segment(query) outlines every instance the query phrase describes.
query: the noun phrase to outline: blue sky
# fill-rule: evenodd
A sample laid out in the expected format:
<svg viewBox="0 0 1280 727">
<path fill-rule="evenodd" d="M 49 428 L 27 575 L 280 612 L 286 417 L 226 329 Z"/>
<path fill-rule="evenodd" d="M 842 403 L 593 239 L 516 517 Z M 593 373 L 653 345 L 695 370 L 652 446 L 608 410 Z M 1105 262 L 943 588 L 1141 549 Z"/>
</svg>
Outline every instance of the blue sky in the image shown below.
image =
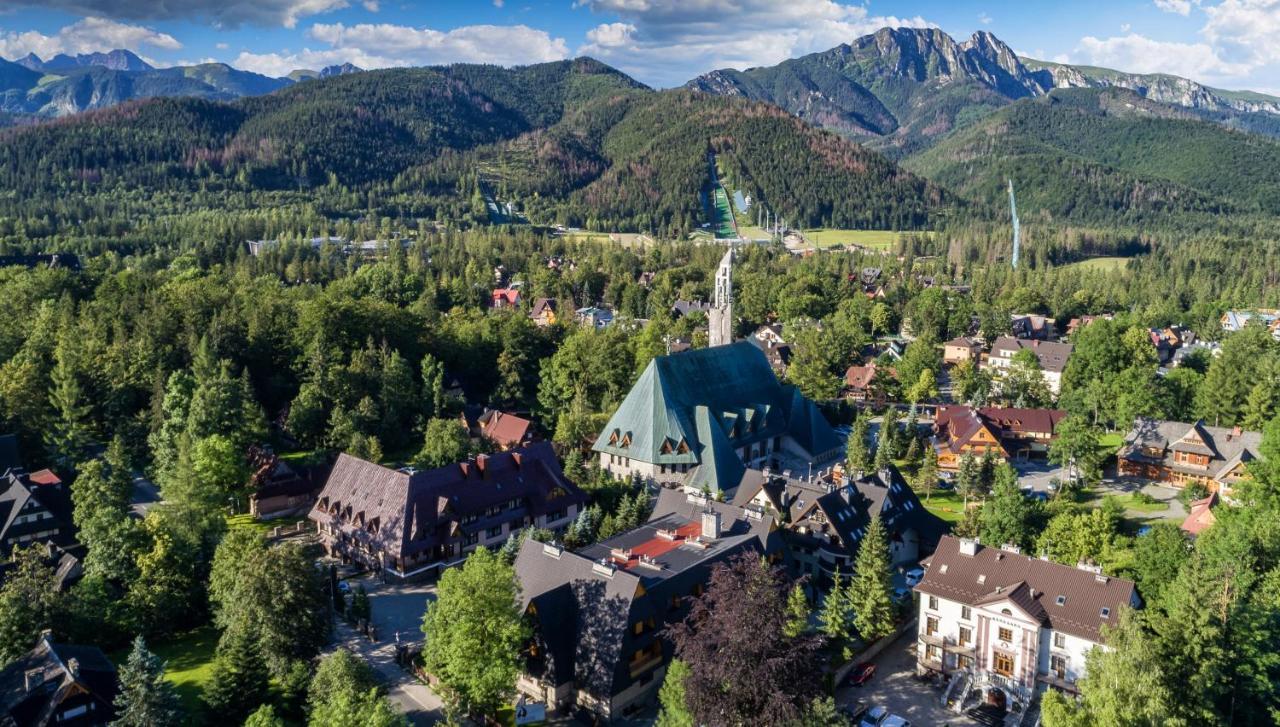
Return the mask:
<svg viewBox="0 0 1280 727">
<path fill-rule="evenodd" d="M 127 48 L 161 66 L 214 60 L 270 75 L 349 61 L 364 68 L 456 62 L 532 63 L 582 55 L 597 57 L 656 87 L 673 86 L 712 68 L 763 65 L 837 45 L 886 25 L 937 26 L 960 39 L 978 30 L 990 30 L 1020 53 L 1045 59 L 1107 66 L 1135 72 L 1168 72 L 1225 87 L 1280 93 L 1280 0 L 1079 0 L 1063 2 L 949 0 L 842 2 L 833 0 L 317 0 L 0 0 L 0 58 Z"/>
</svg>

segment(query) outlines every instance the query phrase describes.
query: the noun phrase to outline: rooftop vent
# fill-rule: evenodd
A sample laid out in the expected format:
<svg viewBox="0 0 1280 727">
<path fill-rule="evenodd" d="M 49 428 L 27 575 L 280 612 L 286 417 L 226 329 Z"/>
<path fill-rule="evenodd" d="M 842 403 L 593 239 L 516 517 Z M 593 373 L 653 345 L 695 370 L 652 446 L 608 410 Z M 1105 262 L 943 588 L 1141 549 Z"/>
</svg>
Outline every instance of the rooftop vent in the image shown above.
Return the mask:
<svg viewBox="0 0 1280 727">
<path fill-rule="evenodd" d="M 1056 606 L 1064 606 L 1066 602 L 1066 595 L 1058 595 L 1055 600 Z"/>
<path fill-rule="evenodd" d="M 641 566 L 657 570 L 661 570 L 663 567 L 656 559 L 649 555 L 640 555 L 637 563 Z"/>
<path fill-rule="evenodd" d="M 977 580 L 978 584 L 985 584 L 986 578 L 985 574 L 980 574 L 977 576 Z"/>
<path fill-rule="evenodd" d="M 620 561 L 630 561 L 632 554 L 631 549 L 614 547 L 610 551 L 610 557 L 615 560 Z"/>
<path fill-rule="evenodd" d="M 607 559 L 602 559 L 593 563 L 593 572 L 611 579 L 616 571 L 616 567 Z"/>
<path fill-rule="evenodd" d="M 1102 566 L 1085 561 L 1081 561 L 1077 563 L 1076 568 L 1097 575 L 1101 575 L 1102 571 L 1101 567 Z"/>
<path fill-rule="evenodd" d="M 543 553 L 557 559 L 559 559 L 563 553 L 563 549 L 553 542 L 542 543 Z"/>
<path fill-rule="evenodd" d="M 948 570 L 948 565 L 943 563 L 940 567 L 940 573 L 942 574 L 946 574 Z"/>
<path fill-rule="evenodd" d="M 676 531 L 671 529 L 658 529 L 657 534 L 660 539 L 669 541 L 673 541 L 677 539 L 678 535 Z"/>
<path fill-rule="evenodd" d="M 1100 612 L 1100 617 L 1104 619 L 1109 619 L 1110 613 L 1110 608 L 1103 607 Z"/>
</svg>

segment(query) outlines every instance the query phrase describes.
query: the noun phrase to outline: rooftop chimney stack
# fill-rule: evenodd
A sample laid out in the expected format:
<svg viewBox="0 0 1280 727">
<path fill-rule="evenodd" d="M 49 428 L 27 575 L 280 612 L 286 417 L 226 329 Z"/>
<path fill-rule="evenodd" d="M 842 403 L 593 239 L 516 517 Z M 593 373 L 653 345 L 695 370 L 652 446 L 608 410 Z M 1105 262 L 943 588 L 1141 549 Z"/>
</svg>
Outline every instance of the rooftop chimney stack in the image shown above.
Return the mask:
<svg viewBox="0 0 1280 727">
<path fill-rule="evenodd" d="M 961 538 L 960 541 L 959 550 L 960 554 L 971 557 L 975 556 L 978 547 L 980 543 L 980 539 L 976 538 Z"/>
<path fill-rule="evenodd" d="M 718 538 L 721 533 L 721 516 L 719 512 L 709 508 L 701 513 L 701 537 L 708 540 Z"/>
</svg>

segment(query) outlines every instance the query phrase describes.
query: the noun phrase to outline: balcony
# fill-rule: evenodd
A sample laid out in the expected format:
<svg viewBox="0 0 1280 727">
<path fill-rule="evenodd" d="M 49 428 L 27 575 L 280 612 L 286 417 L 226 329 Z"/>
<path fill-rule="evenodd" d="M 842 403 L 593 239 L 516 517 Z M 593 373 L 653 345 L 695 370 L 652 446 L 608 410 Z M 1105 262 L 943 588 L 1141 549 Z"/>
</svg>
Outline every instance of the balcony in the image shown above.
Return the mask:
<svg viewBox="0 0 1280 727">
<path fill-rule="evenodd" d="M 957 640 L 937 634 L 931 634 L 919 633 L 919 640 L 926 644 L 941 647 L 944 651 L 958 654 L 973 655 L 975 652 L 975 647 L 973 643 L 963 645 L 959 644 Z"/>
</svg>

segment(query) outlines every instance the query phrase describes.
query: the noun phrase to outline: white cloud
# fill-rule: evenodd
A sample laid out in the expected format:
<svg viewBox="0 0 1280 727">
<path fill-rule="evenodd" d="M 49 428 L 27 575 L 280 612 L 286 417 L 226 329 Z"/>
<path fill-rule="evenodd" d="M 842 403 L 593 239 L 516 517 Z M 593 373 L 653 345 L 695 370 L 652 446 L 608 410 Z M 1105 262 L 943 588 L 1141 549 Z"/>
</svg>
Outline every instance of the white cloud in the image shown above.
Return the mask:
<svg viewBox="0 0 1280 727">
<path fill-rule="evenodd" d="M 505 0 L 492 0 L 493 5 L 498 8 L 503 8 L 505 4 Z"/>
<path fill-rule="evenodd" d="M 139 21 L 153 20 L 183 20 L 209 23 L 217 27 L 237 27 L 243 24 L 292 27 L 302 18 L 348 7 L 348 0 L 0 0 L 0 9 L 27 7 L 42 10 L 52 10 L 79 15 Z"/>
<path fill-rule="evenodd" d="M 988 25 L 992 22 L 992 18 L 985 12 L 981 12 L 978 17 L 980 23 L 984 25 Z"/>
<path fill-rule="evenodd" d="M 242 52 L 232 64 L 238 67 L 272 76 L 281 76 L 299 68 L 319 69 L 325 66 L 349 62 L 364 69 L 468 62 L 513 65 L 559 60 L 569 57 L 569 50 L 564 39 L 551 37 L 544 31 L 521 25 L 504 26 L 486 25 L 465 26 L 446 31 L 389 24 L 360 24 L 352 26 L 337 24 L 314 24 L 308 31 L 309 37 L 328 46 L 318 49 L 306 48 L 299 52 L 263 53 Z"/>
<path fill-rule="evenodd" d="M 827 49 L 853 40 L 886 26 L 931 27 L 922 17 L 904 18 L 870 15 L 866 7 L 829 0 L 608 0 L 577 0 L 574 6 L 616 17 L 618 21 L 599 25 L 589 31 L 578 53 L 598 58 L 658 86 L 678 85 L 698 74 L 718 68 L 738 68 L 774 64 L 791 57 Z"/>
<path fill-rule="evenodd" d="M 1193 0 L 1153 0 L 1155 6 L 1159 9 L 1166 12 L 1178 14 L 1184 16 L 1188 16 L 1193 3 Z"/>
<path fill-rule="evenodd" d="M 1093 37 L 1082 38 L 1075 54 L 1079 62 L 1138 73 L 1165 73 L 1197 79 L 1231 77 L 1245 74 L 1250 70 L 1248 66 L 1223 60 L 1209 43 L 1183 43 L 1154 40 L 1138 34 L 1131 33 L 1124 36 L 1101 39 Z"/>
<path fill-rule="evenodd" d="M 1203 7 L 1209 21 L 1200 32 L 1223 58 L 1233 62 L 1259 67 L 1280 62 L 1280 0 L 1226 0 L 1218 5 Z"/>
<path fill-rule="evenodd" d="M 220 50 L 225 50 L 229 48 L 229 44 L 225 42 L 219 42 L 215 44 L 216 48 Z"/>
<path fill-rule="evenodd" d="M 1129 33 L 1132 27 L 1130 23 L 1122 23 L 1119 30 L 1123 33 Z"/>
<path fill-rule="evenodd" d="M 60 53 L 75 54 L 120 49 L 125 49 L 137 52 L 145 46 L 163 50 L 176 50 L 182 48 L 182 44 L 173 36 L 144 27 L 122 23 L 98 17 L 86 17 L 60 29 L 55 35 L 46 35 L 36 31 L 0 31 L 0 57 L 17 58 L 33 52 L 44 60 Z"/>
<path fill-rule="evenodd" d="M 369 13 L 378 13 L 380 9 L 380 3 L 376 0 L 363 0 L 362 5 Z"/>
</svg>

